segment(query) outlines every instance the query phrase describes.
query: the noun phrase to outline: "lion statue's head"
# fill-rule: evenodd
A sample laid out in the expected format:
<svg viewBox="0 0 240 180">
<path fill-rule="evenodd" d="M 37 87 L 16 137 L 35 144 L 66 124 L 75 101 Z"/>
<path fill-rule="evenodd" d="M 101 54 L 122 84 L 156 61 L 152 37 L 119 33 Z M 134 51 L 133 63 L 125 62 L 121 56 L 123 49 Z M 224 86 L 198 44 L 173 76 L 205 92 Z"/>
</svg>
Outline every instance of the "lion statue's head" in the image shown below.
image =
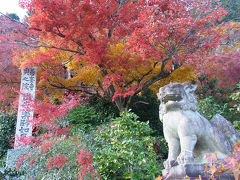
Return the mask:
<svg viewBox="0 0 240 180">
<path fill-rule="evenodd" d="M 170 111 L 185 110 L 197 111 L 198 110 L 197 101 L 195 97 L 194 93 L 198 85 L 194 85 L 187 82 L 183 82 L 185 83 L 171 83 L 162 87 L 159 89 L 159 93 L 157 93 L 158 98 L 160 101 L 159 113 L 161 122 L 164 114 Z"/>
</svg>

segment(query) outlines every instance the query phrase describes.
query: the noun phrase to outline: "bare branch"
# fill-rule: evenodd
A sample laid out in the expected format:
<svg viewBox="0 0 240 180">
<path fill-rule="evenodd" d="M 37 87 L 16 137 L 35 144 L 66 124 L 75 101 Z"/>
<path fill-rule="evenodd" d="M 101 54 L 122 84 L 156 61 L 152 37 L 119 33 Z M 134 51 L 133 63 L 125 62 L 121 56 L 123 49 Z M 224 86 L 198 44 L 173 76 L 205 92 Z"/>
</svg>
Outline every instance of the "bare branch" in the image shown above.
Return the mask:
<svg viewBox="0 0 240 180">
<path fill-rule="evenodd" d="M 97 95 L 97 92 L 93 91 L 93 86 L 69 86 L 67 87 L 62 84 L 59 82 L 58 81 L 59 85 L 55 84 L 53 84 L 49 82 L 49 84 L 53 87 L 54 87 L 58 89 L 64 89 L 73 91 L 77 91 L 84 92 L 91 95 Z M 90 90 L 91 88 L 91 92 Z"/>
<path fill-rule="evenodd" d="M 29 42 L 19 41 L 15 40 L 15 42 L 23 44 L 26 46 L 32 47 L 35 48 L 45 47 L 46 48 L 51 48 L 60 50 L 69 52 L 76 53 L 82 55 L 84 55 L 84 53 L 80 51 L 76 50 L 69 49 L 57 47 L 46 43 L 41 41 L 39 41 L 37 42 L 44 44 L 42 45 L 33 45 L 32 46 L 33 42 Z"/>
</svg>

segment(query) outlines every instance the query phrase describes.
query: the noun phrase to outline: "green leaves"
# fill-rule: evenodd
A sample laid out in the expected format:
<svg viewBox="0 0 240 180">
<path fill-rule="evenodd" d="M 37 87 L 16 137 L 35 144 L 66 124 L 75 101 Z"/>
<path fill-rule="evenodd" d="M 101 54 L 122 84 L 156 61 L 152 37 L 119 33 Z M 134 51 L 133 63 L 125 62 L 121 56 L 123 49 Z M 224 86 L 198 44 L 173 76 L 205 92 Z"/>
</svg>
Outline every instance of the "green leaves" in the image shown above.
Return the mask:
<svg viewBox="0 0 240 180">
<path fill-rule="evenodd" d="M 240 21 L 240 2 L 237 0 L 221 0 L 220 2 L 221 6 L 225 8 L 228 12 L 228 14 L 224 17 L 223 18 L 223 22 L 232 21 Z"/>
<path fill-rule="evenodd" d="M 230 110 L 235 111 L 238 113 L 240 113 L 240 82 L 239 82 L 236 87 L 236 92 L 232 93 L 230 96 L 230 97 L 234 102 L 235 100 L 235 104 L 234 104 L 232 109 Z M 235 119 L 237 120 L 233 122 L 234 126 L 238 131 L 239 133 L 240 131 L 240 118 L 237 118 L 239 119 Z"/>
<path fill-rule="evenodd" d="M 69 115 L 67 116 L 66 116 L 65 120 L 77 130 L 79 128 L 81 128 L 83 130 L 90 131 L 90 129 L 95 127 L 103 123 L 103 122 L 107 122 L 114 117 L 114 113 L 110 110 L 106 108 L 106 109 L 103 108 L 107 105 L 101 102 L 100 103 L 95 101 L 95 104 L 93 105 L 81 105 L 77 106 L 69 111 Z M 98 106 L 102 106 L 101 108 Z"/>
<path fill-rule="evenodd" d="M 213 97 L 211 96 L 208 97 L 203 99 L 202 99 L 198 101 L 199 109 L 200 114 L 201 114 L 206 118 L 210 120 L 215 114 L 222 114 L 225 110 L 227 108 L 228 104 L 220 104 L 216 103 Z"/>
<path fill-rule="evenodd" d="M 92 125 L 97 124 L 97 120 L 98 120 L 97 114 L 93 108 L 85 106 L 80 105 L 74 108 L 69 111 L 69 114 L 67 118 L 70 124 L 75 125 L 86 126 L 88 128 Z"/>
<path fill-rule="evenodd" d="M 233 109 L 234 111 L 234 109 L 238 111 L 239 113 L 240 111 L 240 82 L 239 82 L 236 87 L 237 91 L 231 94 L 230 97 L 232 100 L 236 101 L 236 104 L 234 104 Z"/>
<path fill-rule="evenodd" d="M 136 114 L 129 112 L 122 112 L 119 117 L 115 119 L 112 123 L 98 130 L 96 140 L 98 143 L 97 148 L 98 148 L 94 157 L 95 164 L 99 172 L 103 178 L 107 179 L 115 177 L 118 178 L 132 178 L 136 179 L 149 178 L 154 178 L 158 174 L 159 176 L 161 170 L 156 160 L 156 155 L 153 148 L 153 144 L 154 138 L 150 136 L 151 130 L 148 123 L 142 122 L 137 121 L 138 117 Z"/>
<path fill-rule="evenodd" d="M 239 117 L 240 107 L 239 102 L 240 104 L 240 90 L 239 92 L 240 87 L 240 83 L 238 83 L 235 88 L 236 89 L 231 90 L 231 91 L 227 89 L 215 89 L 214 86 L 211 90 L 210 88 L 206 86 L 202 89 L 202 93 L 205 87 L 205 92 L 209 91 L 210 92 L 208 96 L 207 95 L 203 98 L 198 100 L 199 110 L 200 114 L 202 114 L 205 118 L 210 119 L 216 114 L 220 114 L 230 121 L 232 122 L 240 120 Z M 235 122 L 235 124 L 239 124 L 240 123 Z M 201 96 L 201 92 L 200 95 L 198 96 Z M 235 126 L 238 127 L 237 125 Z"/>
<path fill-rule="evenodd" d="M 6 154 L 7 150 L 11 148 L 10 142 L 8 138 L 8 137 L 10 138 L 14 136 L 15 129 L 16 123 L 16 115 L 13 113 L 0 112 L 0 146 L 0 159 Z"/>
</svg>

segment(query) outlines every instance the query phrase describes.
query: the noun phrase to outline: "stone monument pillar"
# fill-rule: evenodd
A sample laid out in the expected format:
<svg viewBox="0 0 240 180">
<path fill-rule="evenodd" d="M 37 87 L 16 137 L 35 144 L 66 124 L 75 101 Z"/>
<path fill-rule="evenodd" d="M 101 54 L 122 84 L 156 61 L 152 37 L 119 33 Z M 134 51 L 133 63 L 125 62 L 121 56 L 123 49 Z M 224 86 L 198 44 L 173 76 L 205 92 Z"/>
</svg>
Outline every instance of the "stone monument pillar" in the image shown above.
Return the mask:
<svg viewBox="0 0 240 180">
<path fill-rule="evenodd" d="M 33 117 L 34 111 L 32 106 L 35 98 L 36 80 L 36 72 L 37 68 L 35 67 L 24 67 L 22 70 L 21 84 L 20 91 L 18 110 L 17 118 L 16 131 L 15 136 L 14 149 L 12 149 L 8 150 L 6 166 L 8 168 L 14 167 L 16 166 L 16 162 L 18 158 L 21 154 L 27 150 L 27 147 L 21 146 L 21 144 L 19 140 L 24 137 L 27 137 L 32 136 L 32 127 L 30 123 L 29 122 Z"/>
</svg>

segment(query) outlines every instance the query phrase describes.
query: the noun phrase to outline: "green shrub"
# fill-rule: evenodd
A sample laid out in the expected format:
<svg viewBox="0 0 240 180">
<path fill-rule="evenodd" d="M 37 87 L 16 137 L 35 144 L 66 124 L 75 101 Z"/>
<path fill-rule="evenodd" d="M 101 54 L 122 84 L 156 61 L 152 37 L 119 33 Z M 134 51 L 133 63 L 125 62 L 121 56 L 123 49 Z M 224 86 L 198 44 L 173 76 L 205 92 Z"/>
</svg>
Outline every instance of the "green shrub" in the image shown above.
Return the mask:
<svg viewBox="0 0 240 180">
<path fill-rule="evenodd" d="M 95 109 L 95 112 L 97 112 L 100 119 L 104 120 L 105 119 L 109 120 L 109 117 L 115 117 L 119 116 L 119 111 L 115 104 L 110 100 L 108 100 L 96 97 L 97 96 L 91 96 L 89 100 L 88 101 L 88 105 L 86 106 L 89 106 Z M 106 122 L 105 120 L 104 122 Z"/>
<path fill-rule="evenodd" d="M 97 180 L 99 177 L 95 169 L 92 165 L 92 154 L 86 149 L 82 147 L 81 142 L 81 138 L 77 136 L 64 136 L 56 137 L 58 136 L 54 136 L 42 139 L 42 142 L 37 145 L 39 146 L 33 146 L 30 151 L 25 154 L 21 155 L 16 163 L 18 171 L 23 174 L 21 178 L 24 179 L 32 179 L 30 178 L 39 179 L 64 180 L 66 179 L 71 180 L 81 179 L 84 180 L 92 179 L 93 178 Z"/>
<path fill-rule="evenodd" d="M 209 97 L 202 99 L 201 98 L 198 102 L 199 109 L 199 113 L 203 115 L 206 118 L 210 120 L 215 114 L 224 114 L 222 113 L 228 109 L 226 108 L 230 108 L 228 104 L 227 103 L 223 104 L 217 104 L 212 96 L 209 96 Z"/>
<path fill-rule="evenodd" d="M 231 93 L 235 92 L 234 91 L 234 88 L 228 88 L 230 87 L 224 88 L 218 88 L 218 83 L 217 79 L 209 79 L 204 76 L 200 76 L 199 79 L 201 83 L 201 86 L 197 89 L 196 93 L 199 99 L 198 104 L 199 102 L 200 113 L 208 119 L 212 118 L 216 113 L 220 114 L 226 118 L 228 120 L 232 122 L 239 120 L 239 111 L 236 111 L 236 109 L 233 110 L 233 107 L 237 108 L 237 99 L 233 99 Z"/>
<path fill-rule="evenodd" d="M 235 127 L 239 127 L 240 115 L 240 104 L 240 90 L 239 92 L 240 87 L 240 83 L 238 83 L 234 91 L 233 90 L 231 94 L 229 94 L 230 92 L 218 89 L 218 91 L 214 90 L 215 94 L 211 93 L 212 94 L 214 94 L 212 96 L 208 96 L 204 98 L 199 99 L 198 102 L 199 107 L 199 111 L 202 115 L 208 119 L 211 119 L 216 113 L 220 114 L 230 121 L 234 123 Z"/>
<path fill-rule="evenodd" d="M 234 102 L 235 100 L 235 104 L 233 106 L 233 110 L 237 110 L 235 111 L 240 112 L 240 81 L 236 86 L 236 91 L 231 94 L 230 97 Z"/>
<path fill-rule="evenodd" d="M 157 160 L 162 163 L 163 161 L 167 159 L 168 153 L 168 145 L 165 139 L 166 138 L 159 136 L 161 137 L 156 137 L 155 141 L 154 142 L 154 149 L 157 155 Z"/>
<path fill-rule="evenodd" d="M 13 137 L 15 132 L 16 126 L 16 114 L 14 113 L 8 113 L 3 111 L 1 112 L 0 113 L 0 159 L 2 159 L 6 154 L 8 149 L 12 148 L 11 147 L 10 143 L 9 138 Z"/>
<path fill-rule="evenodd" d="M 156 96 L 154 96 L 152 91 L 148 89 L 144 91 L 141 96 L 136 96 L 134 100 L 136 102 L 131 108 L 134 113 L 139 116 L 139 121 L 144 122 L 149 122 L 149 126 L 154 130 L 153 135 L 156 136 L 163 136 L 163 129 L 162 122 L 160 122 L 159 117 L 159 103 L 161 102 L 158 102 Z"/>
<path fill-rule="evenodd" d="M 84 105 L 79 105 L 69 111 L 69 115 L 64 119 L 71 125 L 73 125 L 73 128 L 71 129 L 79 129 L 79 128 L 89 131 L 89 129 L 90 129 L 99 125 L 105 122 L 107 122 L 114 117 L 114 114 L 103 112 L 105 111 L 96 111 L 98 110 L 94 107 L 89 105 L 82 106 Z"/>
<path fill-rule="evenodd" d="M 100 123 L 101 120 L 99 119 L 98 118 L 97 114 L 93 108 L 91 107 L 89 107 L 80 105 L 73 108 L 74 109 L 69 110 L 69 116 L 68 114 L 67 119 L 69 123 L 69 124 L 77 126 L 82 126 L 80 127 L 86 128 L 88 129 L 89 127 L 94 126 Z"/>
<path fill-rule="evenodd" d="M 232 108 L 233 113 L 234 112 L 236 111 L 238 114 L 239 116 L 240 114 L 240 81 L 236 86 L 236 91 L 230 95 L 230 97 L 234 102 L 235 100 L 235 103 Z M 240 134 L 240 117 L 238 116 L 239 118 L 237 119 L 233 122 L 234 126 L 238 131 Z"/>
<path fill-rule="evenodd" d="M 240 121 L 238 120 L 239 121 L 234 121 L 233 124 L 237 131 L 240 133 Z"/>
<path fill-rule="evenodd" d="M 147 123 L 137 121 L 138 116 L 133 113 L 126 112 L 122 112 L 118 118 L 108 125 L 99 128 L 97 132 L 97 136 L 95 140 L 98 144 L 95 151 L 94 156 L 94 162 L 100 174 L 103 179 L 131 178 L 136 179 L 152 179 L 161 173 L 161 169 L 159 164 L 156 159 L 156 154 L 154 151 L 153 144 L 154 138 L 150 136 L 152 131 Z"/>
</svg>

